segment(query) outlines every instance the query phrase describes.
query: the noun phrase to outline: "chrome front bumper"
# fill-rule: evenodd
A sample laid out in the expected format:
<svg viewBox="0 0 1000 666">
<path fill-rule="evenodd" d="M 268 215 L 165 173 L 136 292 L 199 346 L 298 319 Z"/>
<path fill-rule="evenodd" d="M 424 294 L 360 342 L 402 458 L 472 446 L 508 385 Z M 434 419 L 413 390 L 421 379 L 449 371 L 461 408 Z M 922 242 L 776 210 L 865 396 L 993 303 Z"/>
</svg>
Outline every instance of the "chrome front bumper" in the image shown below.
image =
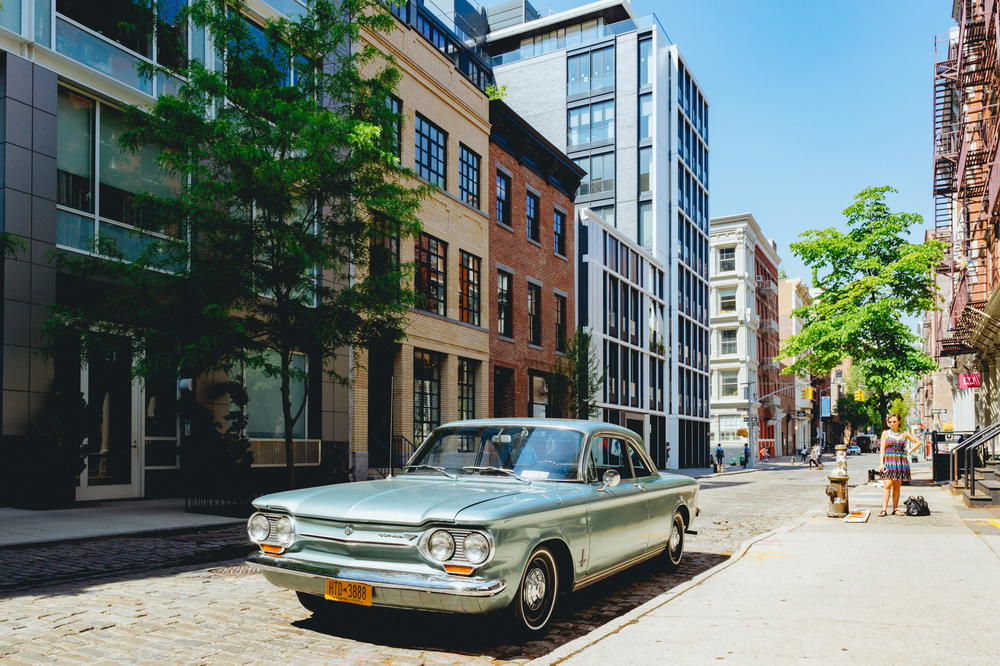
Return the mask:
<svg viewBox="0 0 1000 666">
<path fill-rule="evenodd" d="M 271 573 L 289 574 L 309 578 L 319 582 L 332 578 L 371 585 L 376 588 L 381 588 L 464 597 L 493 597 L 504 591 L 508 585 L 505 579 L 464 578 L 446 574 L 428 574 L 350 567 L 341 567 L 273 557 L 255 552 L 247 560 L 266 574 Z"/>
</svg>

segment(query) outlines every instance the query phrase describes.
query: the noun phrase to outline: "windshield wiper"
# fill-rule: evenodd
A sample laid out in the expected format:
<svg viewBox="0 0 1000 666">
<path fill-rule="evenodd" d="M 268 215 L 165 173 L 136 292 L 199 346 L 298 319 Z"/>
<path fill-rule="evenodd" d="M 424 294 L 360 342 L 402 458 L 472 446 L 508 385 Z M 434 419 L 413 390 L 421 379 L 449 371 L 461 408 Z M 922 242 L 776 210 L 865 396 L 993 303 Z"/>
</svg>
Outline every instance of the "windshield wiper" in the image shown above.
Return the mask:
<svg viewBox="0 0 1000 666">
<path fill-rule="evenodd" d="M 530 484 L 531 481 L 523 478 L 509 469 L 492 466 L 463 466 L 461 470 L 468 472 L 473 471 L 482 473 L 483 472 L 497 472 L 509 475 L 518 480 Z"/>
<path fill-rule="evenodd" d="M 458 477 L 446 471 L 444 467 L 430 465 L 424 464 L 418 464 L 416 465 L 404 465 L 402 469 L 430 469 L 441 473 L 450 478 L 455 479 Z"/>
</svg>

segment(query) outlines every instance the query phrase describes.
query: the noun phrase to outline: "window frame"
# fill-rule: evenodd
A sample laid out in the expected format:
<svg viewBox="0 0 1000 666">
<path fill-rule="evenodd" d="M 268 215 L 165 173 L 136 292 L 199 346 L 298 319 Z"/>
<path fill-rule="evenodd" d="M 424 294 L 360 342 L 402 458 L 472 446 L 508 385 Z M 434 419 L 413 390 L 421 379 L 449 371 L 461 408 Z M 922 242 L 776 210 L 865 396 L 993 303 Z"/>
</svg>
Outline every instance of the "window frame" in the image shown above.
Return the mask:
<svg viewBox="0 0 1000 666">
<path fill-rule="evenodd" d="M 463 202 L 476 208 L 480 208 L 481 194 L 480 174 L 481 162 L 481 156 L 464 144 L 459 143 L 459 197 Z"/>
<path fill-rule="evenodd" d="M 727 328 L 725 329 L 720 329 L 719 346 L 719 351 L 720 355 L 734 355 L 738 353 L 738 329 L 734 328 Z M 732 335 L 732 339 L 726 339 L 725 335 L 731 333 Z"/>
<path fill-rule="evenodd" d="M 557 352 L 565 353 L 567 346 L 567 332 L 568 300 L 566 296 L 558 293 L 553 295 L 555 296 L 555 348 Z"/>
<path fill-rule="evenodd" d="M 539 195 L 531 190 L 527 190 L 525 198 L 525 208 L 526 234 L 529 239 L 536 242 L 540 242 L 540 217 L 541 199 Z"/>
<path fill-rule="evenodd" d="M 720 397 L 739 397 L 739 370 L 719 370 L 719 385 Z M 732 381 L 727 381 L 727 379 L 732 379 Z"/>
<path fill-rule="evenodd" d="M 415 240 L 415 259 L 416 269 L 414 277 L 414 287 L 416 292 L 424 298 L 426 302 L 416 304 L 418 309 L 447 317 L 447 243 L 423 231 Z M 435 308 L 431 308 L 431 303 L 436 304 Z"/>
<path fill-rule="evenodd" d="M 460 308 L 460 321 L 476 326 L 481 326 L 481 258 L 464 250 L 460 250 L 459 276 L 460 286 L 459 300 Z"/>
<path fill-rule="evenodd" d="M 542 286 L 528 281 L 527 290 L 527 304 L 529 343 L 536 346 L 542 346 L 542 306 L 541 302 L 542 292 Z"/>
<path fill-rule="evenodd" d="M 502 269 L 497 269 L 497 298 L 498 302 L 497 315 L 497 325 L 498 335 L 510 339 L 514 339 L 513 304 L 513 273 Z"/>
<path fill-rule="evenodd" d="M 512 179 L 510 175 L 497 168 L 495 184 L 495 218 L 498 223 L 508 228 L 513 228 L 511 216 L 511 197 Z"/>
<path fill-rule="evenodd" d="M 457 414 L 459 420 L 475 419 L 476 409 L 476 375 L 479 362 L 469 358 L 459 357 L 457 372 Z"/>
<path fill-rule="evenodd" d="M 737 310 L 737 305 L 738 289 L 735 287 L 724 287 L 719 289 L 719 312 L 724 314 L 735 313 Z M 724 304 L 726 303 L 731 296 L 732 300 L 732 308 L 726 309 Z"/>
<path fill-rule="evenodd" d="M 732 272 L 736 270 L 736 246 L 718 247 L 718 260 L 719 272 Z M 722 267 L 729 264 L 731 261 L 731 267 L 726 268 Z M 727 256 L 730 252 L 732 256 Z M 724 253 L 728 254 L 724 257 Z"/>
<path fill-rule="evenodd" d="M 414 131 L 415 140 L 414 161 L 415 170 L 420 177 L 443 190 L 447 190 L 448 152 L 448 133 L 421 113 L 417 112 L 415 116 Z M 427 147 L 421 147 L 421 138 L 426 139 Z M 440 167 L 439 171 L 434 168 L 435 162 L 439 163 Z M 426 159 L 426 163 L 421 159 L 422 155 Z"/>
<path fill-rule="evenodd" d="M 413 430 L 414 440 L 419 446 L 433 430 L 441 424 L 441 381 L 442 371 L 441 354 L 428 350 L 414 348 L 413 355 Z M 428 376 L 418 376 L 418 368 L 423 370 L 430 369 Z M 428 362 L 418 362 L 418 357 L 426 357 Z M 424 410 L 430 417 L 429 421 L 424 419 Z M 418 400 L 423 396 L 426 400 Z M 426 386 L 427 390 L 422 390 Z"/>
<path fill-rule="evenodd" d="M 568 214 L 554 207 L 553 212 L 553 252 L 559 256 L 566 257 L 566 219 Z"/>
</svg>

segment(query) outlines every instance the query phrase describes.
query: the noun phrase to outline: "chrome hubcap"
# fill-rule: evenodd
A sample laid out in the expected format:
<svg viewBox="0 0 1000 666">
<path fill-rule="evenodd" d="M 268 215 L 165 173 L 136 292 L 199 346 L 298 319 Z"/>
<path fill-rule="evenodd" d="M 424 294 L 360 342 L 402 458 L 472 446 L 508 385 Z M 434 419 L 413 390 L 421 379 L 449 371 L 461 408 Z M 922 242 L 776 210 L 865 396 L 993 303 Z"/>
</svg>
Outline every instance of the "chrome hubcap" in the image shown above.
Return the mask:
<svg viewBox="0 0 1000 666">
<path fill-rule="evenodd" d="M 672 552 L 676 552 L 680 544 L 681 540 L 681 535 L 675 522 L 672 529 L 669 541 L 669 547 Z"/>
<path fill-rule="evenodd" d="M 546 590 L 546 580 L 545 575 L 541 568 L 535 567 L 530 570 L 526 577 L 524 587 L 523 598 L 526 605 L 529 609 L 534 610 L 539 608 L 544 598 Z"/>
</svg>

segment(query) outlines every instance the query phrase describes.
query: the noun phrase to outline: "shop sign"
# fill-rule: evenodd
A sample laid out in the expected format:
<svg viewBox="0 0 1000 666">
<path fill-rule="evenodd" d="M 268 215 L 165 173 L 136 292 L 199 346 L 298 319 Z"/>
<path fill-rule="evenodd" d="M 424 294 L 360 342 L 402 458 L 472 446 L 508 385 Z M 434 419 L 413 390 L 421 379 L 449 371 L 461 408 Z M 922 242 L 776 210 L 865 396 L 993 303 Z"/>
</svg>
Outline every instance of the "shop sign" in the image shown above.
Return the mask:
<svg viewBox="0 0 1000 666">
<path fill-rule="evenodd" d="M 942 430 L 946 432 L 952 431 L 954 430 L 954 426 L 953 422 L 944 422 L 942 425 Z"/>
<path fill-rule="evenodd" d="M 959 389 L 973 388 L 977 388 L 981 387 L 981 377 L 980 373 L 961 373 L 959 376 Z"/>
</svg>

